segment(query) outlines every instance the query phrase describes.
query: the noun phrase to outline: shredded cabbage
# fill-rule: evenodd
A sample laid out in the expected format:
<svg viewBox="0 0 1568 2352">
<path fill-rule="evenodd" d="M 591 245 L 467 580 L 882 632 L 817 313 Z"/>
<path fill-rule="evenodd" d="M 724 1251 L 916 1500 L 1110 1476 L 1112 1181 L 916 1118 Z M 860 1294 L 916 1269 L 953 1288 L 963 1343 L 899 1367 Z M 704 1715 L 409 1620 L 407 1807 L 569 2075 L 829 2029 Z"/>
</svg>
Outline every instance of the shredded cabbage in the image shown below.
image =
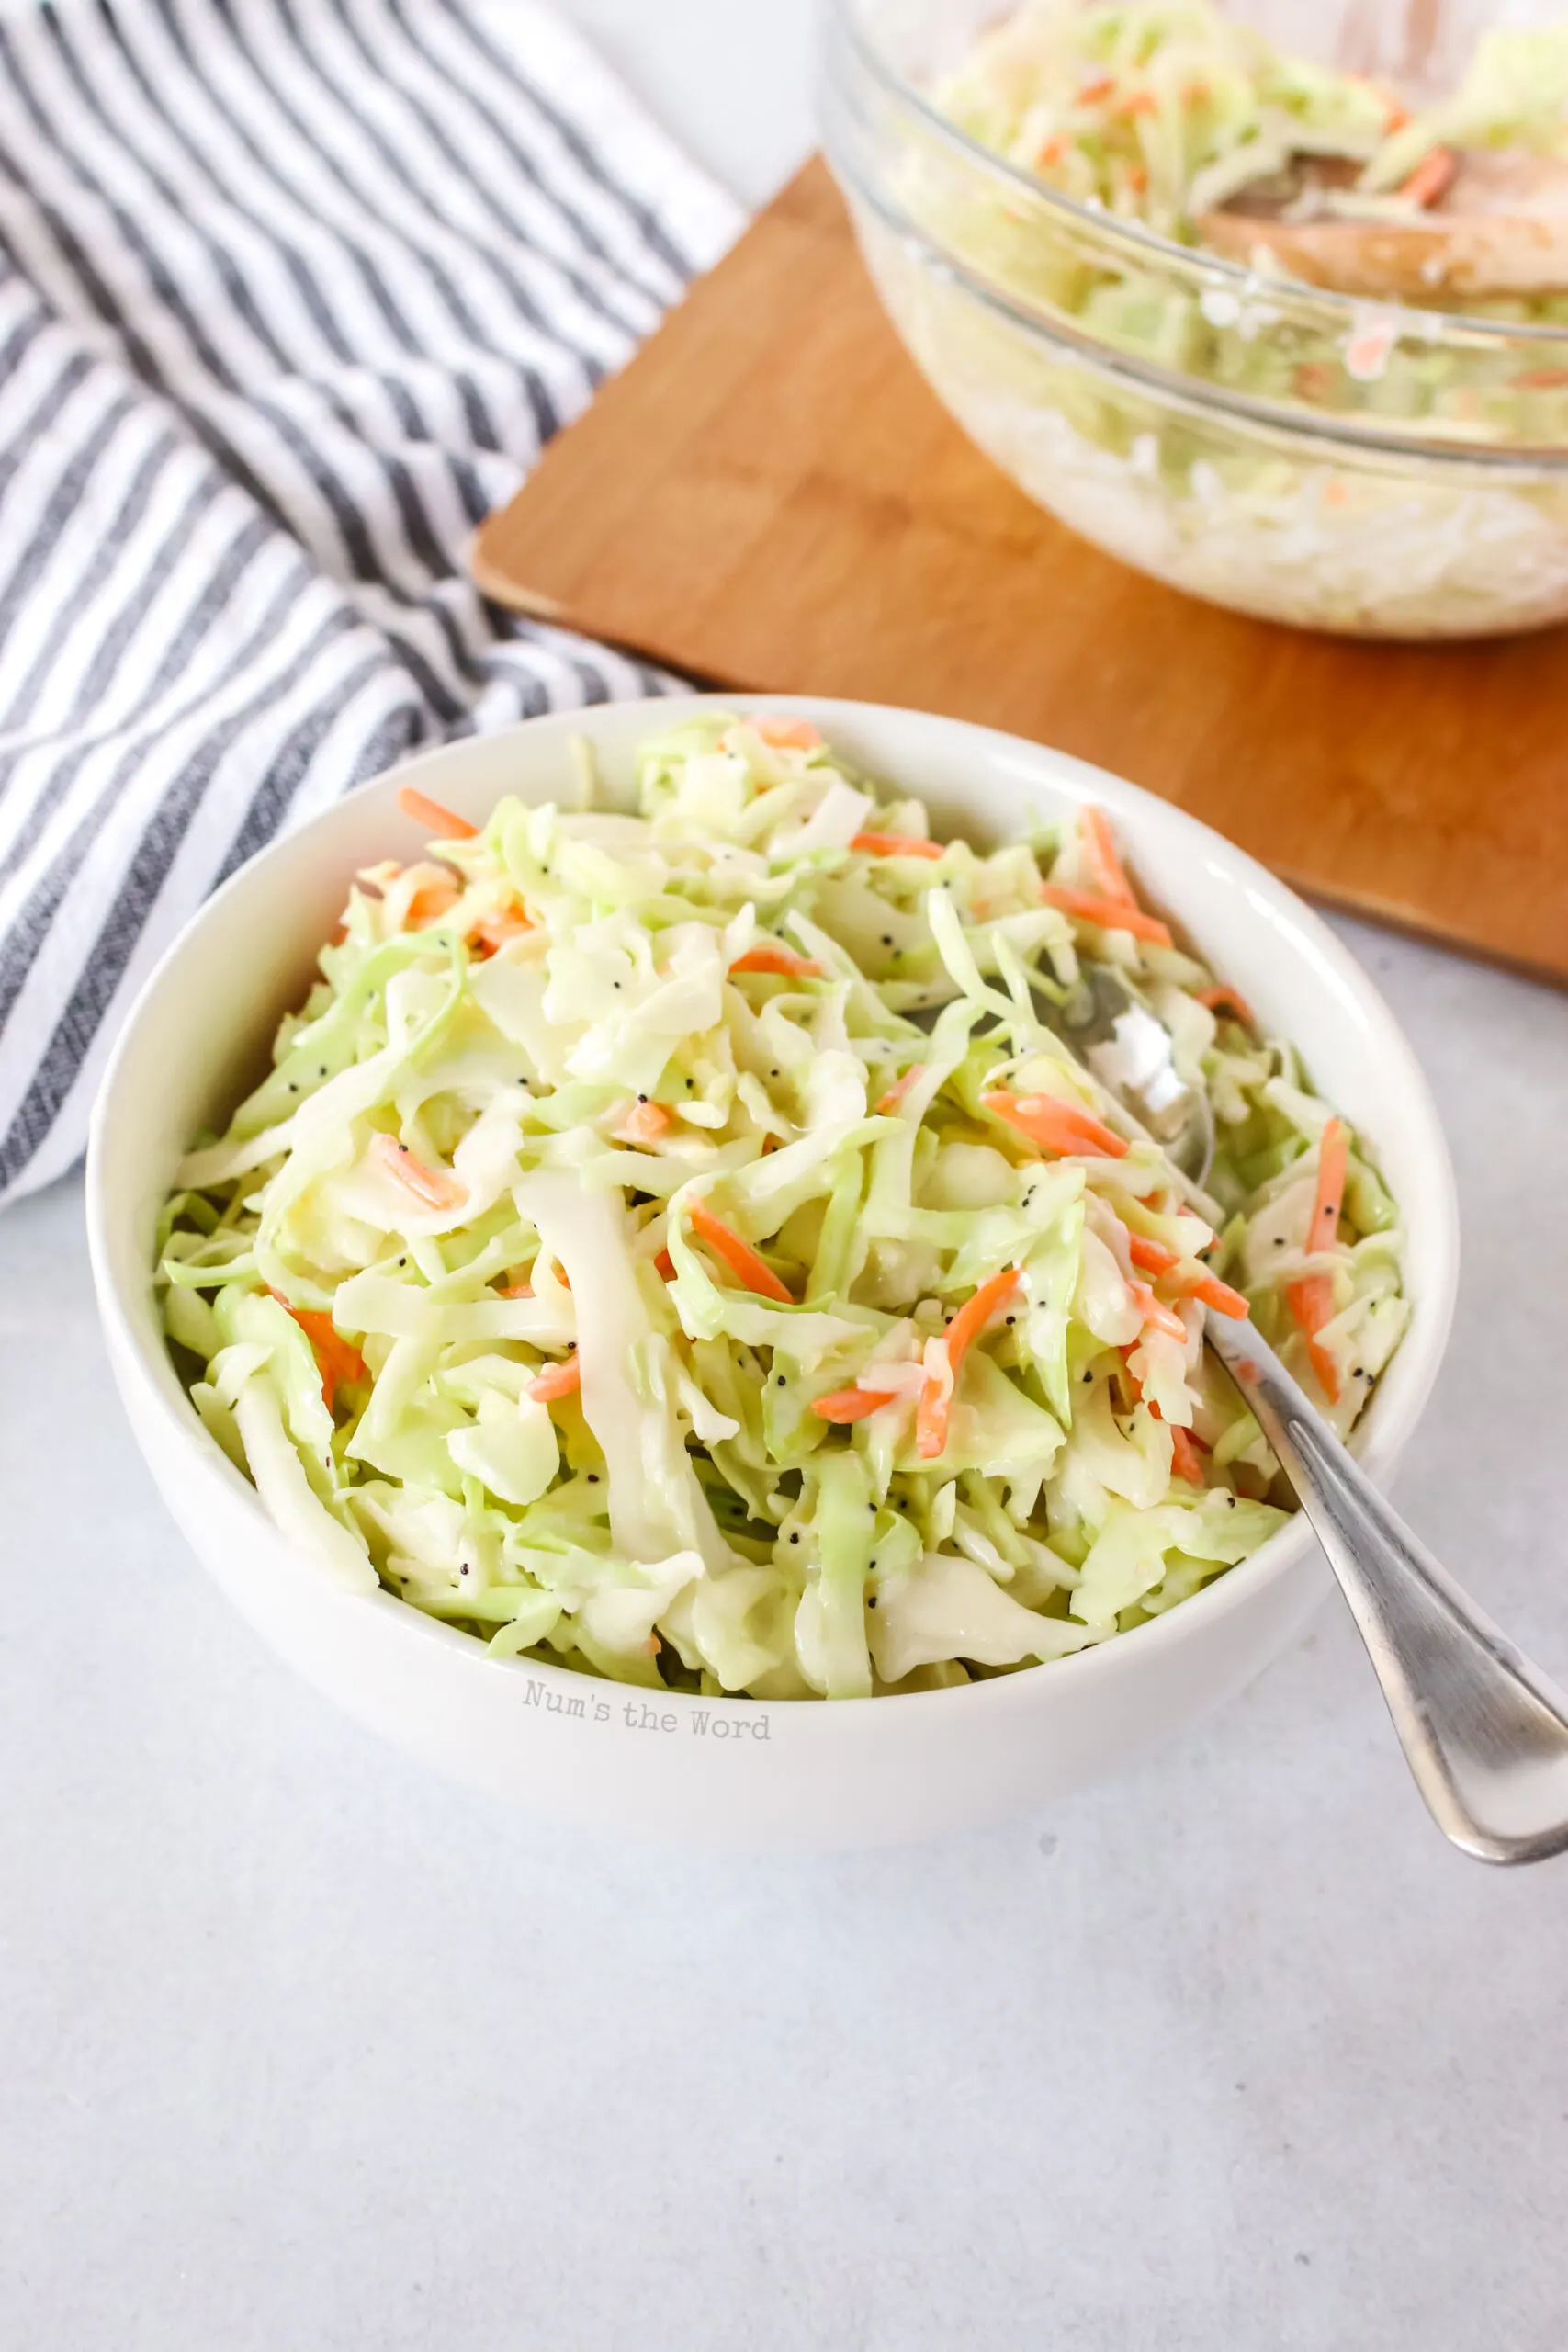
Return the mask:
<svg viewBox="0 0 1568 2352">
<path fill-rule="evenodd" d="M 973 136 L 1079 202 L 1145 224 L 1180 242 L 1198 242 L 1201 215 L 1257 183 L 1275 179 L 1303 156 L 1336 157 L 1360 168 L 1322 199 L 1340 215 L 1384 219 L 1416 167 L 1435 146 L 1521 148 L 1539 154 L 1568 155 L 1568 25 L 1483 32 L 1460 88 L 1439 103 L 1412 114 L 1395 92 L 1365 77 L 1280 51 L 1258 32 L 1203 0 L 1031 0 L 980 37 L 961 67 L 939 86 L 939 105 Z"/>
<path fill-rule="evenodd" d="M 1263 1440 L 1202 1342 L 1197 1290 L 1227 1275 L 1338 1429 L 1348 1430 L 1403 1330 L 1398 1216 L 1366 1155 L 1311 1091 L 1290 1046 L 1269 1039 L 1135 904 L 1098 815 L 989 852 L 931 839 L 925 809 L 861 777 L 804 723 L 706 714 L 646 745 L 637 817 L 502 800 L 471 838 L 456 822 L 428 860 L 360 875 L 307 1001 L 280 1025 L 270 1075 L 185 1161 L 160 1227 L 159 1274 L 167 1335 L 200 1416 L 297 1547 L 347 1589 L 385 1589 L 512 1656 L 528 1654 L 649 1688 L 830 1699 L 932 1688 L 1060 1657 L 1156 1616 L 1258 1547 L 1290 1502 Z M 1204 1194 L 1180 1177 L 1043 1017 L 1107 962 L 1212 1106 L 1219 1142 Z M 1313 1227 L 1340 1149 L 1334 1233 Z"/>
</svg>

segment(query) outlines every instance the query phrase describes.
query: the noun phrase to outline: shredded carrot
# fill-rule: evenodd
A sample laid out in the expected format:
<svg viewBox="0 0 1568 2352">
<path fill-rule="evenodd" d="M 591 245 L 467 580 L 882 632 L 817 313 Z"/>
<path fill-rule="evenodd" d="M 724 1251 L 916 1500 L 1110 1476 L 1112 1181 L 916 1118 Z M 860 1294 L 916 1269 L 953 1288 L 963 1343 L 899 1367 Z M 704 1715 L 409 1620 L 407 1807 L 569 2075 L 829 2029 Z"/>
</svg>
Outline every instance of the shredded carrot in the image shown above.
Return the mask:
<svg viewBox="0 0 1568 2352">
<path fill-rule="evenodd" d="M 1332 1248 L 1336 1243 L 1348 1172 L 1348 1143 L 1346 1129 L 1338 1117 L 1331 1117 L 1325 1125 L 1320 1142 L 1317 1186 L 1307 1237 L 1307 1250 L 1314 1252 Z"/>
<path fill-rule="evenodd" d="M 852 1387 L 826 1395 L 814 1400 L 810 1408 L 813 1414 L 826 1421 L 837 1425 L 853 1423 L 880 1408 L 889 1401 L 887 1394 Z"/>
<path fill-rule="evenodd" d="M 673 1261 L 667 1250 L 661 1250 L 653 1261 L 655 1270 L 663 1280 L 668 1281 L 676 1279 L 677 1270 Z"/>
<path fill-rule="evenodd" d="M 457 903 L 461 894 L 455 884 L 448 882 L 423 884 L 410 897 L 405 917 L 407 927 L 412 930 L 420 930 L 438 922 Z"/>
<path fill-rule="evenodd" d="M 1134 905 L 1134 894 L 1119 857 L 1110 824 L 1102 809 L 1091 805 L 1081 812 L 1080 830 L 1097 876 L 1099 893 L 1120 905 Z"/>
<path fill-rule="evenodd" d="M 1245 1318 L 1250 1310 L 1245 1297 L 1205 1268 L 1198 1268 L 1195 1276 L 1183 1275 L 1179 1286 L 1179 1295 L 1196 1298 L 1220 1313 L 1235 1319 Z M 1175 1272 L 1183 1263 L 1178 1254 L 1160 1242 L 1138 1233 L 1129 1234 L 1130 1254 L 1134 1264 L 1159 1278 Z"/>
<path fill-rule="evenodd" d="M 1146 90 L 1141 90 L 1134 93 L 1114 110 L 1117 114 L 1127 117 L 1134 117 L 1152 114 L 1156 111 L 1156 101 L 1153 94 Z"/>
<path fill-rule="evenodd" d="M 1292 1317 L 1306 1338 L 1310 1361 L 1329 1402 L 1337 1403 L 1341 1392 L 1338 1373 L 1330 1351 L 1319 1344 L 1318 1335 L 1335 1314 L 1333 1279 L 1327 1274 L 1303 1276 L 1287 1285 L 1286 1297 Z"/>
<path fill-rule="evenodd" d="M 496 911 L 482 918 L 475 924 L 472 936 L 492 954 L 511 939 L 530 932 L 534 926 L 525 912 L 517 911 Z"/>
<path fill-rule="evenodd" d="M 1250 1005 L 1238 990 L 1230 986 L 1221 984 L 1196 993 L 1196 1001 L 1216 1012 L 1227 1007 L 1245 1026 L 1256 1031 L 1258 1025 Z"/>
<path fill-rule="evenodd" d="M 876 831 L 862 831 L 853 836 L 850 844 L 852 851 L 877 856 L 904 856 L 938 860 L 944 854 L 945 845 L 921 837 Z"/>
<path fill-rule="evenodd" d="M 1149 1286 L 1134 1279 L 1129 1283 L 1128 1288 L 1145 1324 L 1176 1339 L 1186 1340 L 1186 1327 L 1175 1310 L 1158 1299 Z"/>
<path fill-rule="evenodd" d="M 1061 160 L 1066 152 L 1066 142 L 1060 136 L 1054 136 L 1046 139 L 1036 153 L 1035 164 L 1037 169 L 1046 168 Z"/>
<path fill-rule="evenodd" d="M 1077 93 L 1077 104 L 1095 104 L 1110 95 L 1116 86 L 1113 76 L 1102 75 L 1094 78 L 1084 84 Z"/>
<path fill-rule="evenodd" d="M 1173 1453 L 1172 1468 L 1175 1476 L 1194 1486 L 1202 1487 L 1207 1482 L 1193 1442 L 1188 1430 L 1179 1425 L 1171 1424 Z"/>
<path fill-rule="evenodd" d="M 429 829 L 434 837 L 443 840 L 463 840 L 476 837 L 480 829 L 413 787 L 405 786 L 398 794 L 398 806 L 403 813 Z"/>
<path fill-rule="evenodd" d="M 886 1091 L 875 1105 L 877 1115 L 890 1115 L 897 1111 L 916 1080 L 924 1074 L 925 1065 L 917 1063 L 910 1066 Z"/>
<path fill-rule="evenodd" d="M 946 1444 L 951 1404 L 965 1354 L 991 1317 L 1019 1287 L 1020 1269 L 1008 1267 L 987 1280 L 952 1317 L 941 1344 L 945 1357 L 945 1371 L 929 1378 L 920 1396 L 917 1413 L 917 1446 L 920 1458 L 930 1460 L 941 1455 Z"/>
<path fill-rule="evenodd" d="M 1438 145 L 1429 152 L 1398 187 L 1399 196 L 1425 209 L 1440 199 L 1453 182 L 1459 167 L 1459 159 L 1454 151 Z"/>
<path fill-rule="evenodd" d="M 956 1380 L 950 1365 L 940 1378 L 934 1374 L 922 1393 L 917 1409 L 917 1449 L 921 1459 L 930 1460 L 939 1457 L 946 1445 L 952 1397 Z"/>
<path fill-rule="evenodd" d="M 1135 906 L 1048 883 L 1042 885 L 1042 900 L 1076 919 L 1106 929 L 1121 929 L 1138 938 L 1167 947 L 1173 945 L 1172 935 L 1168 926 Z"/>
<path fill-rule="evenodd" d="M 673 1114 L 663 1104 L 649 1100 L 637 1102 L 625 1121 L 621 1133 L 626 1139 L 637 1144 L 652 1145 L 673 1125 Z"/>
<path fill-rule="evenodd" d="M 1397 100 L 1389 99 L 1387 103 L 1387 111 L 1384 126 L 1385 135 L 1391 135 L 1407 125 L 1411 119 L 1408 109 Z"/>
<path fill-rule="evenodd" d="M 1532 390 L 1558 390 L 1568 386 L 1568 368 L 1550 368 L 1526 371 L 1517 376 L 1514 380 L 1517 389 Z"/>
<path fill-rule="evenodd" d="M 790 1292 L 755 1250 L 716 1217 L 702 1201 L 692 1203 L 689 1213 L 694 1230 L 714 1253 L 720 1258 L 742 1286 L 784 1304 L 795 1304 Z"/>
<path fill-rule="evenodd" d="M 764 717 L 755 722 L 756 731 L 765 742 L 775 748 L 793 748 L 809 750 L 819 746 L 824 739 L 816 726 L 807 720 Z"/>
<path fill-rule="evenodd" d="M 819 962 L 797 955 L 777 944 L 768 944 L 750 949 L 728 967 L 730 973 L 757 973 L 800 978 L 824 977 L 823 967 Z"/>
<path fill-rule="evenodd" d="M 1360 380 L 1367 380 L 1381 375 L 1397 338 L 1397 329 L 1391 318 L 1372 318 L 1356 332 L 1345 345 L 1344 363 L 1346 373 Z"/>
<path fill-rule="evenodd" d="M 1206 1270 L 1197 1281 L 1186 1285 L 1184 1295 L 1191 1295 L 1213 1310 L 1232 1319 L 1245 1319 L 1250 1311 L 1247 1297 Z"/>
<path fill-rule="evenodd" d="M 442 1210 L 458 1207 L 468 1198 L 465 1187 L 446 1171 L 429 1169 L 391 1135 L 378 1134 L 371 1138 L 370 1152 L 405 1189 L 421 1207 Z"/>
<path fill-rule="evenodd" d="M 311 1348 L 321 1380 L 322 1396 L 329 1411 L 333 1410 L 337 1387 L 368 1379 L 368 1370 L 359 1351 L 338 1331 L 330 1311 L 298 1308 L 274 1288 L 267 1294 L 282 1306 L 303 1331 Z"/>
<path fill-rule="evenodd" d="M 1053 1096 L 1038 1095 L 1019 1098 L 1003 1090 L 981 1096 L 982 1103 L 1041 1148 L 1064 1157 L 1089 1153 L 1119 1159 L 1127 1156 L 1129 1144 L 1088 1111 Z"/>
<path fill-rule="evenodd" d="M 547 1403 L 579 1391 L 581 1387 L 581 1363 L 574 1352 L 562 1362 L 552 1365 L 528 1384 L 525 1392 L 535 1401 Z"/>
</svg>

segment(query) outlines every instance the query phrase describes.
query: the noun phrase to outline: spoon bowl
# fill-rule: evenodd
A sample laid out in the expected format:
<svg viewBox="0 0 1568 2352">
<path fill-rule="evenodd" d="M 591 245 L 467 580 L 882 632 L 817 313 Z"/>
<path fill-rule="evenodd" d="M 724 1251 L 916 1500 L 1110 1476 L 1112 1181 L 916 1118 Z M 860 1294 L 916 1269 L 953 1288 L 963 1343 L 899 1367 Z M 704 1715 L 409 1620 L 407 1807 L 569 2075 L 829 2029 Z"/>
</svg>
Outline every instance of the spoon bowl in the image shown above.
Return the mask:
<svg viewBox="0 0 1568 2352">
<path fill-rule="evenodd" d="M 1398 214 L 1392 205 L 1375 213 L 1345 209 L 1359 167 L 1343 157 L 1303 158 L 1278 181 L 1259 184 L 1199 217 L 1199 243 L 1244 267 L 1264 269 L 1355 298 L 1430 303 L 1545 296 L 1568 291 L 1568 161 L 1510 150 L 1467 150 L 1452 156 L 1452 175 L 1432 204 Z"/>
<path fill-rule="evenodd" d="M 1205 1094 L 1187 1081 L 1177 1069 L 1171 1035 L 1109 965 L 1085 963 L 1078 985 L 1059 1006 L 1043 998 L 1037 1001 L 1042 1018 L 1084 1061 L 1185 1178 L 1201 1187 L 1213 1158 L 1215 1139 L 1213 1114 Z"/>
</svg>

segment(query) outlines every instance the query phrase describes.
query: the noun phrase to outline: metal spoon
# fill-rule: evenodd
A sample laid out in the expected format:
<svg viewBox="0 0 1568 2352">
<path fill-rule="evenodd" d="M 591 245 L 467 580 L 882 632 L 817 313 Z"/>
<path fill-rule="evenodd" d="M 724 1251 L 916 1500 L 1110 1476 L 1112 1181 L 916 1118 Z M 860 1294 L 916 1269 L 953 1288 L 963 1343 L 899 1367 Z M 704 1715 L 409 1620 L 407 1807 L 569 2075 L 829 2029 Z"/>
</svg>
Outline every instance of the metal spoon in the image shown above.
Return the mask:
<svg viewBox="0 0 1568 2352">
<path fill-rule="evenodd" d="M 1116 970 L 1102 964 L 1080 963 L 1078 982 L 1061 1005 L 1040 1000 L 1041 1019 L 1087 1062 L 1096 1077 L 1117 1097 L 1181 1173 L 1201 1186 L 1213 1155 L 1215 1138 L 1213 1114 L 1205 1093 L 1181 1078 L 1175 1068 L 1170 1034 L 1134 996 Z"/>
<path fill-rule="evenodd" d="M 1197 219 L 1199 243 L 1243 266 L 1273 266 L 1292 277 L 1357 298 L 1419 302 L 1541 296 L 1568 290 L 1568 162 L 1519 150 L 1447 151 L 1451 175 L 1435 200 L 1424 207 L 1412 204 L 1406 216 L 1360 214 L 1343 209 L 1344 195 L 1359 175 L 1361 166 L 1347 158 L 1301 156 L 1277 180 L 1257 183 Z"/>
<path fill-rule="evenodd" d="M 1317 1535 L 1358 1623 L 1417 1786 L 1438 1825 L 1455 1844 L 1477 1858 L 1504 1864 L 1534 1861 L 1568 1849 L 1568 1701 L 1474 1605 L 1380 1495 L 1249 1319 L 1228 1318 L 1208 1312 L 1206 1335 L 1271 1445 Z M 1068 1006 L 1049 1010 L 1051 1024 L 1094 1069 L 1133 1010 L 1165 1039 L 1166 1073 L 1146 1072 L 1148 1034 L 1136 1031 L 1146 1063 L 1140 1085 L 1121 1098 L 1134 1118 L 1145 1119 L 1151 1101 L 1170 1110 L 1195 1094 L 1176 1071 L 1169 1036 L 1106 967 L 1089 967 L 1088 995 L 1072 1023 Z M 1213 1122 L 1198 1159 L 1201 1121 L 1183 1112 L 1174 1142 L 1188 1154 L 1183 1174 L 1201 1184 L 1213 1153 Z"/>
</svg>

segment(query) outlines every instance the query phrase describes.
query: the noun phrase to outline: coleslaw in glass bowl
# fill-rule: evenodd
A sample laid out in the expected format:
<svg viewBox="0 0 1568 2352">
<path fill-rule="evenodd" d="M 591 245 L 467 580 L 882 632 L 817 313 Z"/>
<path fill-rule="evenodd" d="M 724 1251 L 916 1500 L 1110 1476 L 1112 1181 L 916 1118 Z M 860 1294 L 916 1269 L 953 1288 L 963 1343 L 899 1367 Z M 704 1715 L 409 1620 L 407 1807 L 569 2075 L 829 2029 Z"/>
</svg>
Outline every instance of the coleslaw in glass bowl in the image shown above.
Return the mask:
<svg viewBox="0 0 1568 2352">
<path fill-rule="evenodd" d="M 1098 1646 L 1170 1610 L 1266 1541 L 1290 1501 L 1258 1430 L 1202 1343 L 1203 1315 L 1250 1312 L 1342 1431 L 1348 1431 L 1405 1329 L 1400 1219 L 1363 1144 L 1312 1090 L 1297 1059 L 1140 898 L 1099 809 L 988 852 L 933 837 L 921 802 L 888 797 L 802 719 L 701 710 L 643 745 L 636 815 L 602 808 L 590 752 L 554 804 L 502 798 L 480 827 L 405 792 L 434 854 L 361 873 L 308 999 L 279 1028 L 270 1073 L 185 1159 L 158 1227 L 161 1311 L 197 1411 L 293 1543 L 347 1590 L 384 1589 L 491 1645 L 656 1691 L 834 1699 L 941 1689 Z M 1178 1072 L 1212 1110 L 1218 1146 L 1201 1188 L 1168 1158 L 1064 1036 L 1076 994 L 1093 964 L 1113 967 L 1138 1018 L 1168 1033 Z"/>
<path fill-rule="evenodd" d="M 824 141 L 879 295 L 902 339 L 959 424 L 1040 503 L 1121 559 L 1195 594 L 1269 618 L 1351 634 L 1414 639 L 1498 634 L 1568 617 L 1568 290 L 1466 293 L 1455 247 L 1434 234 L 1425 261 L 1407 254 L 1437 217 L 1409 196 L 1463 138 L 1483 157 L 1506 139 L 1562 168 L 1568 28 L 1499 36 L 1481 49 L 1457 92 L 1408 121 L 1391 89 L 1261 43 L 1251 26 L 1263 9 L 1200 0 L 1038 0 L 1000 24 L 986 0 L 831 0 L 824 85 Z M 1325 190 L 1296 239 L 1266 247 L 1245 206 L 1303 155 L 1358 166 L 1355 185 Z M 1306 282 L 1325 230 L 1399 253 L 1390 287 Z M 1408 32 L 1404 8 L 1372 5 L 1342 19 L 1370 47 Z M 1342 17 L 1299 12 L 1305 47 L 1331 45 Z M 1460 44 L 1457 6 L 1430 11 L 1445 56 Z"/>
</svg>

